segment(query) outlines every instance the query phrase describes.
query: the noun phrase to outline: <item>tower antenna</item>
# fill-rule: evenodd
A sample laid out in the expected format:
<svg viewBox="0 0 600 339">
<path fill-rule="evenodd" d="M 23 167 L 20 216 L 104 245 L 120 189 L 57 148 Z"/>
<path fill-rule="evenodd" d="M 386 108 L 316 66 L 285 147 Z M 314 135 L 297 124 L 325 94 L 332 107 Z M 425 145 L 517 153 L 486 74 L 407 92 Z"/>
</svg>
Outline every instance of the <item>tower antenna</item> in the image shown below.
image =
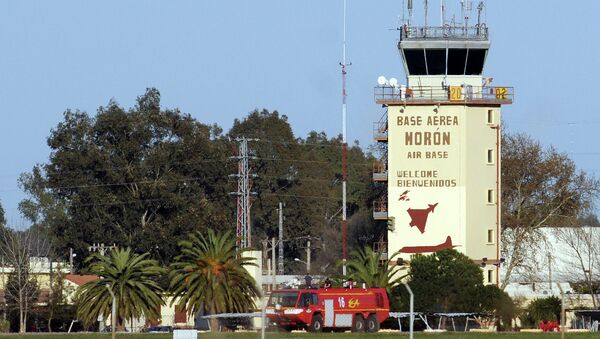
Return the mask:
<svg viewBox="0 0 600 339">
<path fill-rule="evenodd" d="M 478 10 L 478 27 L 482 26 L 481 25 L 481 17 L 482 11 L 483 11 L 485 6 L 483 1 L 480 1 L 480 2 L 477 8 Z"/>
<path fill-rule="evenodd" d="M 444 27 L 445 23 L 446 19 L 445 21 L 445 0 L 440 0 L 441 14 L 441 27 Z"/>
<path fill-rule="evenodd" d="M 408 26 L 410 27 L 412 23 L 413 15 L 413 2 L 412 0 L 408 0 L 408 4 L 407 5 L 409 17 Z"/>
<path fill-rule="evenodd" d="M 406 24 L 405 15 L 406 8 L 405 5 L 405 0 L 402 0 L 402 21 L 400 26 L 401 26 L 405 24 Z"/>
<path fill-rule="evenodd" d="M 340 63 L 342 75 L 342 248 L 343 270 L 343 275 L 346 276 L 347 270 L 346 271 L 347 251 L 347 211 L 346 207 L 347 177 L 347 148 L 346 125 L 346 118 L 347 114 L 346 109 L 346 100 L 347 96 L 346 87 L 347 66 L 351 66 L 351 63 L 347 63 L 346 58 L 346 0 L 343 0 L 343 33 L 342 56 L 342 62 Z"/>
<path fill-rule="evenodd" d="M 425 11 L 424 18 L 424 25 L 426 29 L 428 26 L 428 0 L 424 0 L 424 7 Z"/>
</svg>

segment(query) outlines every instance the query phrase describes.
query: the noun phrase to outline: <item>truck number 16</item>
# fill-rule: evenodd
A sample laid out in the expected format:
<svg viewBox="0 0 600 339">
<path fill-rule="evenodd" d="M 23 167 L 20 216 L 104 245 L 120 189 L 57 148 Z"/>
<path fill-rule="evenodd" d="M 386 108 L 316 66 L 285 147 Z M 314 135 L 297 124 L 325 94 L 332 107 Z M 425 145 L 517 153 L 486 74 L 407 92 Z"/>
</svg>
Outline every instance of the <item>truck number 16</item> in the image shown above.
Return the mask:
<svg viewBox="0 0 600 339">
<path fill-rule="evenodd" d="M 345 306 L 345 301 L 344 297 L 339 297 L 338 299 L 338 303 L 341 308 L 344 308 Z"/>
</svg>

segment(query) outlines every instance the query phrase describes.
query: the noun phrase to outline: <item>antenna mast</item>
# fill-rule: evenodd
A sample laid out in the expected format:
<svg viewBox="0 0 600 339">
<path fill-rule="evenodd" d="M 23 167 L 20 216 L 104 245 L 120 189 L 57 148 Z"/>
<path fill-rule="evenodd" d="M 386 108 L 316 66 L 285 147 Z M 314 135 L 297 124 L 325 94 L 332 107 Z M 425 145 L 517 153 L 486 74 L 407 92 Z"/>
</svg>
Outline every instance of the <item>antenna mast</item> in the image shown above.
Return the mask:
<svg viewBox="0 0 600 339">
<path fill-rule="evenodd" d="M 477 8 L 478 10 L 478 22 L 477 27 L 480 28 L 481 26 L 481 15 L 484 8 L 484 2 L 482 1 L 481 0 Z"/>
<path fill-rule="evenodd" d="M 446 19 L 445 21 L 445 0 L 440 0 L 441 14 L 441 23 L 440 27 L 444 27 Z"/>
<path fill-rule="evenodd" d="M 425 13 L 424 17 L 425 21 L 424 23 L 426 29 L 428 26 L 428 0 L 424 0 L 424 5 Z"/>
<path fill-rule="evenodd" d="M 409 17 L 408 26 L 410 27 L 412 23 L 413 15 L 413 2 L 412 0 L 408 0 L 407 9 L 408 7 Z"/>
<path fill-rule="evenodd" d="M 346 99 L 347 95 L 346 88 L 346 73 L 347 75 L 346 67 L 350 65 L 346 60 L 346 0 L 343 0 L 343 46 L 341 67 L 342 75 L 342 248 L 343 270 L 343 275 L 346 276 L 347 270 L 346 271 L 347 251 L 347 212 L 346 208 L 347 176 L 347 149 L 346 126 Z"/>
</svg>

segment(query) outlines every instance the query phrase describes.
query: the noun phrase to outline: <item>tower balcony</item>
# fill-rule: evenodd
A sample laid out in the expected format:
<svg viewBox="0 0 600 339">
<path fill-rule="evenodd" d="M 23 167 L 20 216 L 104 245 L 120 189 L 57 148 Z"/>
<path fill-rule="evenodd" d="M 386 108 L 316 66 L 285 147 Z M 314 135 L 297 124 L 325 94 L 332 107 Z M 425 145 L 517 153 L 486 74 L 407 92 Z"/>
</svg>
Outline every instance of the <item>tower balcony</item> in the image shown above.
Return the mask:
<svg viewBox="0 0 600 339">
<path fill-rule="evenodd" d="M 386 164 L 384 161 L 378 161 L 373 164 L 373 180 L 376 182 L 387 182 L 388 180 L 388 172 Z"/>
<path fill-rule="evenodd" d="M 384 199 L 380 199 L 373 202 L 373 216 L 375 220 L 387 220 L 388 218 L 388 213 L 387 198 L 382 198 Z"/>
<path fill-rule="evenodd" d="M 388 258 L 388 252 L 387 243 L 388 242 L 381 240 L 380 241 L 373 243 L 373 251 L 380 254 L 380 260 L 387 260 Z"/>
<path fill-rule="evenodd" d="M 447 25 L 442 27 L 424 26 L 419 27 L 413 26 L 403 26 L 400 35 L 400 41 L 406 41 L 415 40 L 419 41 L 428 40 L 454 40 L 477 41 L 489 41 L 489 31 L 486 24 L 466 27 L 464 26 L 451 26 Z"/>
<path fill-rule="evenodd" d="M 378 142 L 387 142 L 388 140 L 388 129 L 387 116 L 385 120 L 385 121 L 374 122 L 373 125 L 373 133 L 374 139 Z"/>
<path fill-rule="evenodd" d="M 514 87 L 495 87 L 487 86 L 483 87 L 468 86 L 438 86 L 440 87 L 428 86 L 412 87 L 383 85 L 385 86 L 376 86 L 374 90 L 374 95 L 376 103 L 382 105 L 430 105 L 435 104 L 458 105 L 489 105 L 494 106 L 508 104 L 512 104 L 514 96 Z"/>
</svg>

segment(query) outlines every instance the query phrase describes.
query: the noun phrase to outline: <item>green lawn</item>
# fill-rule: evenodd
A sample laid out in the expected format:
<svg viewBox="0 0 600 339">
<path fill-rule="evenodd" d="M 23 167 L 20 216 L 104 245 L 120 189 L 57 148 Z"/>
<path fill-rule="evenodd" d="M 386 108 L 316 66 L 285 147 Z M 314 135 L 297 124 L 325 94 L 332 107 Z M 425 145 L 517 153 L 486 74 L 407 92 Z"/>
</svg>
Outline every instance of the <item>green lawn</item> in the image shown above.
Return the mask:
<svg viewBox="0 0 600 339">
<path fill-rule="evenodd" d="M 415 338 L 424 339 L 424 338 L 437 339 L 488 339 L 492 336 L 498 338 L 514 339 L 519 338 L 544 339 L 542 338 L 557 339 L 561 338 L 559 333 L 550 333 L 546 334 L 538 333 L 458 333 L 441 333 L 433 334 L 415 333 Z M 399 336 L 398 332 L 392 333 L 364 334 L 342 333 L 325 333 L 321 334 L 303 333 L 267 333 L 267 338 L 297 339 L 304 338 L 309 339 L 358 338 L 364 339 L 375 338 L 390 338 Z M 110 339 L 110 334 L 85 333 L 63 334 L 39 334 L 20 335 L 0 335 L 0 338 L 17 338 L 26 336 L 38 339 L 63 338 L 106 339 Z M 199 333 L 197 338 L 228 338 L 226 339 L 260 338 L 260 333 L 224 333 L 220 334 L 204 333 Z M 125 339 L 172 339 L 172 334 L 118 334 L 116 338 Z M 592 338 L 597 339 L 600 335 L 599 333 L 566 333 L 565 337 L 570 338 L 583 339 Z M 405 332 L 402 337 L 409 338 Z"/>
</svg>

